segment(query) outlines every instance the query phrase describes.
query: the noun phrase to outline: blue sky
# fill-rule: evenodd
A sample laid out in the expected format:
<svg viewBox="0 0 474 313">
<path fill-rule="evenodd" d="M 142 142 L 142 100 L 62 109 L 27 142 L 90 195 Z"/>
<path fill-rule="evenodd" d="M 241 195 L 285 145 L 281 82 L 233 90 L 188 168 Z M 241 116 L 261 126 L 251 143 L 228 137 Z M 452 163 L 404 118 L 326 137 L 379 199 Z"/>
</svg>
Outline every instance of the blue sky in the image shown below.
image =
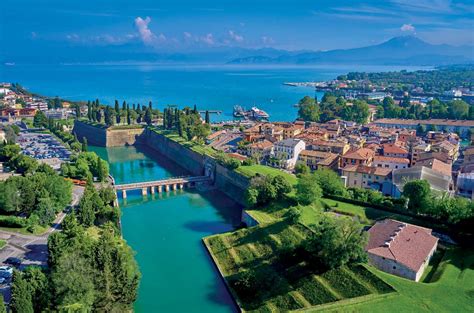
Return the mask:
<svg viewBox="0 0 474 313">
<path fill-rule="evenodd" d="M 57 0 L 3 0 L 0 21 L 1 50 L 9 56 L 34 51 L 41 53 L 68 48 L 119 47 L 123 49 L 146 51 L 188 51 L 226 47 L 260 48 L 267 47 L 294 50 L 304 49 L 321 50 L 358 47 L 379 43 L 395 36 L 411 34 L 431 43 L 461 45 L 474 44 L 474 1 L 424 0 L 357 1 L 340 0 L 336 1 L 304 1 L 256 0 L 184 1 L 180 0 L 166 1 L 140 0 L 127 1 Z"/>
</svg>

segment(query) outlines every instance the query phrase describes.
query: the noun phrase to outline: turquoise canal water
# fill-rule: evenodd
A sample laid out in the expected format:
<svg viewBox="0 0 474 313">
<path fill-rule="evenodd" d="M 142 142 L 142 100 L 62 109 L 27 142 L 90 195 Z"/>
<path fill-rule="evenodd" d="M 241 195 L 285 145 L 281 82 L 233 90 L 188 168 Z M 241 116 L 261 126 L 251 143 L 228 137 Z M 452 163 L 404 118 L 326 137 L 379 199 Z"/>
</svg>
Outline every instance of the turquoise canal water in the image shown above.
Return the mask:
<svg viewBox="0 0 474 313">
<path fill-rule="evenodd" d="M 122 224 L 123 236 L 136 252 L 136 256 L 142 275 L 138 299 L 135 305 L 135 312 L 235 312 L 235 306 L 201 241 L 201 237 L 232 230 L 240 222 L 240 209 L 233 201 L 216 191 L 201 193 L 187 191 L 172 192 L 166 195 L 143 198 L 139 192 L 127 194 L 126 204 L 121 198 L 120 203 L 122 211 Z M 124 183 L 164 178 L 186 174 L 186 172 L 170 161 L 143 147 L 124 147 L 108 148 L 90 147 L 104 159 L 108 160 L 111 172 L 117 183 Z"/>
</svg>

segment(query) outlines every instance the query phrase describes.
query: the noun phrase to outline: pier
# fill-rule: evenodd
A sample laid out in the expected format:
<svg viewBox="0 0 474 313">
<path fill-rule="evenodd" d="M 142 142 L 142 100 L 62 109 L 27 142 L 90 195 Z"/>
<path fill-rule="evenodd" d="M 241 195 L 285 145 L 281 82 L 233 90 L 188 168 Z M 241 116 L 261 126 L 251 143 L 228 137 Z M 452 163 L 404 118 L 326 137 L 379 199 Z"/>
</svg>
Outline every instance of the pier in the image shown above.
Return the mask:
<svg viewBox="0 0 474 313">
<path fill-rule="evenodd" d="M 127 199 L 127 190 L 141 190 L 143 196 L 146 196 L 149 192 L 152 194 L 165 192 L 169 192 L 171 190 L 181 190 L 185 188 L 191 188 L 196 186 L 197 184 L 210 182 L 211 178 L 208 176 L 188 176 L 184 177 L 178 177 L 160 180 L 152 181 L 131 183 L 125 184 L 114 185 L 115 192 L 121 191 L 123 199 Z"/>
<path fill-rule="evenodd" d="M 215 114 L 219 115 L 222 114 L 222 110 L 199 110 L 198 112 L 201 114 L 205 114 L 206 112 L 206 111 L 210 114 Z"/>
</svg>

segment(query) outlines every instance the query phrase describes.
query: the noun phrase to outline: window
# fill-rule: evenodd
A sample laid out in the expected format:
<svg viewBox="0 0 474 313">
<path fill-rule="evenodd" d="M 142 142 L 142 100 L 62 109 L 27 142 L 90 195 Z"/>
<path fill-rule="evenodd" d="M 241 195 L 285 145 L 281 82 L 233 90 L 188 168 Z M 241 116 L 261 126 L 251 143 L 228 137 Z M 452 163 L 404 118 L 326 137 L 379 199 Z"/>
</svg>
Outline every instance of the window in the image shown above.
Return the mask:
<svg viewBox="0 0 474 313">
<path fill-rule="evenodd" d="M 393 266 L 394 271 L 396 268 L 396 266 Z"/>
</svg>

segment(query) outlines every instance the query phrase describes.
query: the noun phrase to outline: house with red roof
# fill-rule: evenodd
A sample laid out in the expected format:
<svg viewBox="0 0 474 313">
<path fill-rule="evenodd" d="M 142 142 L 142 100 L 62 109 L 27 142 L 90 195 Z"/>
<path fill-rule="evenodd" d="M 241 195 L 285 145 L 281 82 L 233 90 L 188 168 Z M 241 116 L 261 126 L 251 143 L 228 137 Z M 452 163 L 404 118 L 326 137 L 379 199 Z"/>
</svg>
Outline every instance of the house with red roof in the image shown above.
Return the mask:
<svg viewBox="0 0 474 313">
<path fill-rule="evenodd" d="M 431 229 L 426 228 L 406 223 L 391 219 L 387 219 L 379 221 L 369 229 L 369 240 L 365 250 L 367 251 L 370 264 L 382 271 L 418 282 L 422 276 L 424 271 L 437 248 L 438 238 L 432 235 Z"/>
</svg>

